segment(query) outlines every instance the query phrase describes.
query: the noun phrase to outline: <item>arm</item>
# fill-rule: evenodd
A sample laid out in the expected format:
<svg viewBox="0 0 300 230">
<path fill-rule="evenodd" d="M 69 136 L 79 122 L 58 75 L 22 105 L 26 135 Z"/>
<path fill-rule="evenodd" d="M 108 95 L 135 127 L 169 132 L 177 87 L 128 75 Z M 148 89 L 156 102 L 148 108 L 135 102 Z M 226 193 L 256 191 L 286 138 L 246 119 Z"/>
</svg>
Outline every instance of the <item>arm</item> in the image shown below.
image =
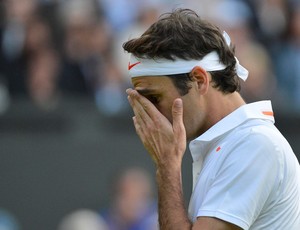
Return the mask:
<svg viewBox="0 0 300 230">
<path fill-rule="evenodd" d="M 168 168 L 157 169 L 157 175 L 158 196 L 159 218 L 160 230 L 185 230 L 189 229 L 196 230 L 240 230 L 242 229 L 228 222 L 226 222 L 220 219 L 209 217 L 198 217 L 197 221 L 193 224 L 189 221 L 186 210 L 184 206 L 181 178 L 181 170 L 179 170 Z"/>
<path fill-rule="evenodd" d="M 181 99 L 175 99 L 172 107 L 173 125 L 158 111 L 154 105 L 144 97 L 139 94 L 134 90 L 129 89 L 127 91 L 130 104 L 133 109 L 135 115 L 133 118 L 135 128 L 142 142 L 154 161 L 156 166 L 156 174 L 158 190 L 159 224 L 161 230 L 186 230 L 190 229 L 201 230 L 229 230 L 240 229 L 231 224 L 215 218 L 205 217 L 199 217 L 194 226 L 188 218 L 186 210 L 184 206 L 181 176 L 181 166 L 182 160 L 186 147 L 186 135 L 183 120 L 183 108 Z"/>
</svg>

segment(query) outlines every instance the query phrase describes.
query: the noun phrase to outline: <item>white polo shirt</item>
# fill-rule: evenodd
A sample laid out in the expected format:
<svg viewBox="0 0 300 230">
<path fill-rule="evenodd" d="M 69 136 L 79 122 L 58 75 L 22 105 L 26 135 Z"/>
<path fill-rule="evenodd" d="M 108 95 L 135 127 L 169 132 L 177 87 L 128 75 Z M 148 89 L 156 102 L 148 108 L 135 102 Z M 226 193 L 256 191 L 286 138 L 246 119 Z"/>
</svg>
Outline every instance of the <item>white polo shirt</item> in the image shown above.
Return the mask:
<svg viewBox="0 0 300 230">
<path fill-rule="evenodd" d="M 189 147 L 193 158 L 193 190 L 189 207 L 189 216 L 194 223 L 199 216 L 215 217 L 234 224 L 244 229 L 257 230 L 300 230 L 300 168 L 299 163 L 289 144 L 274 125 L 274 118 L 270 101 L 262 101 L 242 106 L 218 122 L 203 134 L 191 142 Z"/>
</svg>

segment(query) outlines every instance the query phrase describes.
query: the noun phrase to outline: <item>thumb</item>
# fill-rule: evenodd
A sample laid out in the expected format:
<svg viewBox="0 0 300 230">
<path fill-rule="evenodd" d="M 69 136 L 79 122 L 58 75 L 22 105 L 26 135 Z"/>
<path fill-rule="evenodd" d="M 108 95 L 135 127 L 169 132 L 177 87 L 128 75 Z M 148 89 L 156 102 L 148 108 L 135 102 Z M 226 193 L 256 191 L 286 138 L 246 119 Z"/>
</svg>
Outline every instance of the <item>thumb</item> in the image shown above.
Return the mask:
<svg viewBox="0 0 300 230">
<path fill-rule="evenodd" d="M 184 137 L 185 139 L 185 128 L 183 122 L 183 104 L 182 99 L 178 98 L 174 100 L 172 108 L 173 126 L 173 130 L 176 137 L 180 139 Z"/>
</svg>

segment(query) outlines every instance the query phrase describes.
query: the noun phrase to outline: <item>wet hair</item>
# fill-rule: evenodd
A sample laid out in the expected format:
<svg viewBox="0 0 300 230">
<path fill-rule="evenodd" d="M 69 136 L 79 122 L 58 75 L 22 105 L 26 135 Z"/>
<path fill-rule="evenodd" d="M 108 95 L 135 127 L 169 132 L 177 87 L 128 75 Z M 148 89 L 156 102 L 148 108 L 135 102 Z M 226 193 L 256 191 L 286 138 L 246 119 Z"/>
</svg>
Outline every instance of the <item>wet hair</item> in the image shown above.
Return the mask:
<svg viewBox="0 0 300 230">
<path fill-rule="evenodd" d="M 201 60 L 204 56 L 213 51 L 218 53 L 221 62 L 227 66 L 224 70 L 215 71 L 211 71 L 213 86 L 224 93 L 231 93 L 240 90 L 240 82 L 235 70 L 236 61 L 234 55 L 234 48 L 232 45 L 228 46 L 219 28 L 216 26 L 200 18 L 194 11 L 187 9 L 176 9 L 170 13 L 166 13 L 160 16 L 159 20 L 153 24 L 139 37 L 128 41 L 123 44 L 124 50 L 140 58 L 149 58 L 153 59 L 160 58 L 165 58 L 171 60 L 179 59 L 192 60 Z M 189 86 L 188 82 L 192 80 L 188 74 L 184 73 L 177 76 L 170 76 L 173 82 L 180 92 L 185 94 L 189 91 Z"/>
</svg>

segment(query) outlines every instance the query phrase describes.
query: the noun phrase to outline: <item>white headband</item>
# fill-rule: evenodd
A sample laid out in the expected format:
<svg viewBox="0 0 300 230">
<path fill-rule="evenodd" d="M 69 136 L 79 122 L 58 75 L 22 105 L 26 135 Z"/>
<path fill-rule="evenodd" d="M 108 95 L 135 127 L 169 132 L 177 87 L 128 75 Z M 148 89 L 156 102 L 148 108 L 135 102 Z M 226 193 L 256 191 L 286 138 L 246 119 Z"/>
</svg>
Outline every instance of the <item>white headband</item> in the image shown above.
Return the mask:
<svg viewBox="0 0 300 230">
<path fill-rule="evenodd" d="M 200 60 L 188 60 L 180 59 L 172 60 L 161 58 L 156 59 L 142 58 L 138 58 L 131 54 L 130 59 L 128 66 L 129 74 L 132 78 L 139 76 L 158 76 L 178 74 L 187 73 L 191 72 L 194 67 L 197 66 L 203 67 L 202 68 L 207 71 L 214 71 L 223 70 L 227 67 L 220 61 L 219 56 L 216 51 L 212 51 L 205 56 Z M 238 60 L 235 56 L 236 62 L 236 71 L 238 76 L 245 81 L 248 76 L 248 71 L 244 67 L 240 65 Z M 224 31 L 223 34 L 227 44 L 229 46 L 231 42 L 229 35 Z"/>
</svg>

